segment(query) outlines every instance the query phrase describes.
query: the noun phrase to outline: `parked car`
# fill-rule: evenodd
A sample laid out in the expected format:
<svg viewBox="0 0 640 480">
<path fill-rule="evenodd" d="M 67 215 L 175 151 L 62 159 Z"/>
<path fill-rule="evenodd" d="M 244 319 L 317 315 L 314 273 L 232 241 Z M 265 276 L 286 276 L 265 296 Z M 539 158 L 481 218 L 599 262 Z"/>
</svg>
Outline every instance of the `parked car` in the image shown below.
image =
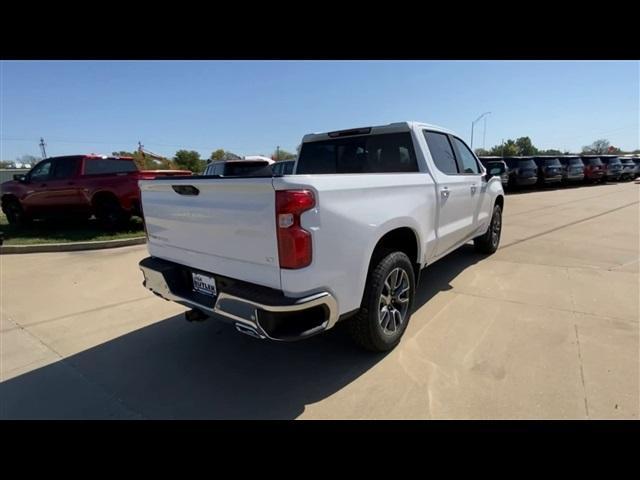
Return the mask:
<svg viewBox="0 0 640 480">
<path fill-rule="evenodd" d="M 640 157 L 632 157 L 632 161 L 633 160 L 635 165 L 634 178 L 638 178 L 640 175 Z"/>
<path fill-rule="evenodd" d="M 604 180 L 611 181 L 615 181 L 620 180 L 621 174 L 622 176 L 623 167 L 618 156 L 614 155 L 600 155 L 600 158 L 605 168 Z"/>
<path fill-rule="evenodd" d="M 536 184 L 538 180 L 537 173 L 537 166 L 532 157 L 524 156 L 517 156 L 515 157 L 505 157 L 504 160 L 508 168 L 508 184 L 510 188 L 516 188 L 526 186 L 530 186 Z"/>
<path fill-rule="evenodd" d="M 149 257 L 140 261 L 145 286 L 159 296 L 191 307 L 186 319 L 200 320 L 212 315 L 233 322 L 238 331 L 258 338 L 285 341 L 302 339 L 327 330 L 344 320 L 358 344 L 373 351 L 389 350 L 399 343 L 410 319 L 420 270 L 473 239 L 477 250 L 487 254 L 495 253 L 500 241 L 504 195 L 500 179 L 501 168 L 496 166 L 496 176 L 488 174 L 464 141 L 453 132 L 423 123 L 403 122 L 388 125 L 305 135 L 295 167 L 296 176 L 196 177 L 189 179 L 160 179 L 140 182 L 147 229 Z"/>
<path fill-rule="evenodd" d="M 604 180 L 605 170 L 605 166 L 601 160 L 600 156 L 594 155 L 582 155 L 581 158 L 583 162 L 585 167 L 584 172 L 585 177 L 585 181 L 591 183 L 601 182 Z"/>
<path fill-rule="evenodd" d="M 534 160 L 538 168 L 538 185 L 544 185 L 557 184 L 561 182 L 563 178 L 562 165 L 558 156 L 535 156 Z"/>
<path fill-rule="evenodd" d="M 293 173 L 293 169 L 295 165 L 295 160 L 288 160 L 284 161 L 278 161 L 272 165 L 272 170 L 274 175 L 289 175 Z"/>
<path fill-rule="evenodd" d="M 568 155 L 558 158 L 562 166 L 562 180 L 565 182 L 576 182 L 583 181 L 585 177 L 585 166 L 580 156 L 573 156 Z"/>
<path fill-rule="evenodd" d="M 105 224 L 112 225 L 129 219 L 131 215 L 140 215 L 140 193 L 137 182 L 141 179 L 151 179 L 159 177 L 192 175 L 190 170 L 138 170 L 132 157 L 113 157 L 93 155 L 73 155 L 49 158 L 38 162 L 27 174 L 14 175 L 14 180 L 2 183 L 0 189 L 2 210 L 10 224 L 20 224 L 35 218 L 55 216 L 76 217 L 88 217 L 93 214 Z"/>
<path fill-rule="evenodd" d="M 632 158 L 628 157 L 619 157 L 623 168 L 620 178 L 622 180 L 631 180 L 635 178 L 636 165 Z"/>
<path fill-rule="evenodd" d="M 202 175 L 208 176 L 212 175 L 217 176 L 241 176 L 253 173 L 259 175 L 263 173 L 263 171 L 270 170 L 270 166 L 276 162 L 268 158 L 256 156 L 248 156 L 238 160 L 216 161 L 213 162 L 208 165 Z"/>
<path fill-rule="evenodd" d="M 507 188 L 509 180 L 509 176 L 508 169 L 507 165 L 503 158 L 498 156 L 482 156 L 484 157 L 479 157 L 480 161 L 487 171 L 495 164 L 501 164 L 504 171 L 501 176 L 501 180 L 503 188 Z"/>
</svg>

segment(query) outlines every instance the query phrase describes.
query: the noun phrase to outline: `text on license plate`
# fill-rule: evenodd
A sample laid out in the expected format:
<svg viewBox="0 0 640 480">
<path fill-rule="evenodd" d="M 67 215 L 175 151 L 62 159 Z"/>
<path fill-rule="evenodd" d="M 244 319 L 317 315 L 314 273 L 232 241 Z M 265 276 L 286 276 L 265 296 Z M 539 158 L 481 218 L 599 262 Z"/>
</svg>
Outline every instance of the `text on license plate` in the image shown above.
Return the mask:
<svg viewBox="0 0 640 480">
<path fill-rule="evenodd" d="M 213 277 L 205 275 L 198 273 L 192 272 L 192 277 L 194 290 L 207 295 L 214 296 L 217 294 L 215 280 Z"/>
</svg>

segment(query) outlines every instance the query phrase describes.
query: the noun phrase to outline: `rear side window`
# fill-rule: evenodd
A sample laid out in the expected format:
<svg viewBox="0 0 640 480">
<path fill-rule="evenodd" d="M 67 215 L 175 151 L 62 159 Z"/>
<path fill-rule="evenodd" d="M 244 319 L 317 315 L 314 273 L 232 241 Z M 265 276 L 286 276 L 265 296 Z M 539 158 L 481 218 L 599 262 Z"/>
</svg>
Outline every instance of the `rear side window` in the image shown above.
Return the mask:
<svg viewBox="0 0 640 480">
<path fill-rule="evenodd" d="M 449 174 L 459 174 L 458 169 L 452 146 L 447 135 L 438 132 L 424 131 L 424 135 L 432 157 L 436 166 L 442 173 Z"/>
<path fill-rule="evenodd" d="M 137 168 L 134 162 L 129 160 L 121 160 L 112 158 L 102 159 L 89 158 L 85 160 L 84 174 L 89 175 L 108 174 L 119 173 L 136 172 Z"/>
<path fill-rule="evenodd" d="M 410 132 L 402 133 L 385 134 L 333 139 L 307 143 L 303 144 L 298 161 L 297 174 L 367 173 L 399 173 L 417 172 L 418 168 Z"/>
<path fill-rule="evenodd" d="M 464 143 L 456 137 L 452 137 L 453 141 L 458 153 L 458 157 L 461 163 L 462 173 L 469 174 L 479 174 L 480 171 L 478 166 L 474 155 Z"/>
<path fill-rule="evenodd" d="M 64 179 L 71 178 L 76 172 L 77 167 L 79 159 L 78 157 L 68 157 L 62 158 L 56 160 L 54 164 L 53 179 Z"/>
</svg>

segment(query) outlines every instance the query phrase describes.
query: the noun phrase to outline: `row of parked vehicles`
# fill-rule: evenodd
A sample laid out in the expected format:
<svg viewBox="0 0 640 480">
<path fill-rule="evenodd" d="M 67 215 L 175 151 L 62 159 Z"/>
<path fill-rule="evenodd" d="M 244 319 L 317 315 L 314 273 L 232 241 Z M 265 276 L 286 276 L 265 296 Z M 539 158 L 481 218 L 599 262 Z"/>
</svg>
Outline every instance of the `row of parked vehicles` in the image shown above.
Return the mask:
<svg viewBox="0 0 640 480">
<path fill-rule="evenodd" d="M 492 165 L 503 164 L 505 172 L 501 175 L 503 186 L 513 189 L 521 187 L 537 185 L 541 186 L 555 184 L 585 182 L 594 183 L 598 182 L 631 180 L 640 176 L 640 156 L 594 155 L 565 155 L 561 156 L 515 156 L 509 157 L 487 156 L 479 157 L 483 165 L 488 168 Z"/>
</svg>

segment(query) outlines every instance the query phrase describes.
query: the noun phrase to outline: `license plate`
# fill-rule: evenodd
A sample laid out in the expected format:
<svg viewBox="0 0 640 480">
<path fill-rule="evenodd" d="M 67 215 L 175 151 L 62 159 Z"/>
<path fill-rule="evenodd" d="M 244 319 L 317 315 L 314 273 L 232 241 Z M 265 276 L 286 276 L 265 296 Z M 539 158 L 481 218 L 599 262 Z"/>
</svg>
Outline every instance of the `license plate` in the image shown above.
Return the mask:
<svg viewBox="0 0 640 480">
<path fill-rule="evenodd" d="M 193 287 L 195 291 L 211 296 L 215 296 L 217 293 L 215 281 L 214 277 L 209 276 L 198 273 L 192 272 Z"/>
</svg>

